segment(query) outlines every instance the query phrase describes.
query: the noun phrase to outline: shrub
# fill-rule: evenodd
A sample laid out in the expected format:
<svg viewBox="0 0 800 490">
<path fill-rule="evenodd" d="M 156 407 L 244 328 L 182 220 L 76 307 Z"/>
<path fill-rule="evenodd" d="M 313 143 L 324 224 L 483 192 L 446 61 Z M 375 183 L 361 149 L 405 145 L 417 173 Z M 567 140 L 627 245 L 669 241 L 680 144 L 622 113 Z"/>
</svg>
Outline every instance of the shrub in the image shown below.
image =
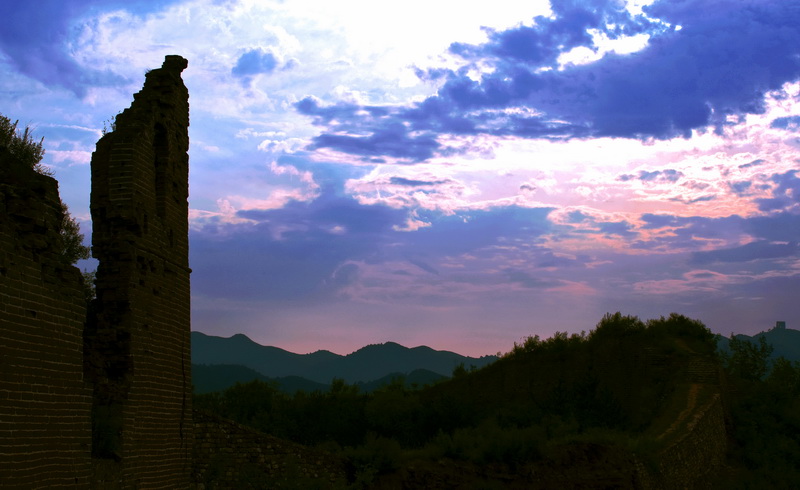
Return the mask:
<svg viewBox="0 0 800 490">
<path fill-rule="evenodd" d="M 31 130 L 28 126 L 20 133 L 17 128 L 19 120 L 12 123 L 10 119 L 0 114 L 0 147 L 6 147 L 14 158 L 32 168 L 41 174 L 53 176 L 51 171 L 40 164 L 45 152 L 42 146 L 43 138 L 37 142 L 33 139 Z"/>
<path fill-rule="evenodd" d="M 42 137 L 38 142 L 33 139 L 31 130 L 27 126 L 21 133 L 17 130 L 19 121 L 12 122 L 9 118 L 0 114 L 0 147 L 5 147 L 16 160 L 31 168 L 40 174 L 52 177 L 54 174 L 52 170 L 42 165 L 41 161 L 45 153 Z M 58 251 L 64 262 L 69 265 L 75 264 L 79 259 L 88 259 L 90 255 L 90 248 L 83 245 L 84 236 L 80 232 L 79 223 L 70 215 L 67 205 L 61 202 L 61 221 L 59 225 L 59 238 Z"/>
</svg>

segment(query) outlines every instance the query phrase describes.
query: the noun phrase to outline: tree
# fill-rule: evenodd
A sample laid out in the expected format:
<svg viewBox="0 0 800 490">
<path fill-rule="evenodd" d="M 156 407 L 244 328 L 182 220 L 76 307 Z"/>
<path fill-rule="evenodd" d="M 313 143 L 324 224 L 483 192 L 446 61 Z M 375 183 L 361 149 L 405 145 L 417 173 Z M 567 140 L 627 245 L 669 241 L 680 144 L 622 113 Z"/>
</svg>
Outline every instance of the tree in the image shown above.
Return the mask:
<svg viewBox="0 0 800 490">
<path fill-rule="evenodd" d="M 29 166 L 33 169 L 42 174 L 52 176 L 52 171 L 40 164 L 45 152 L 43 146 L 43 138 L 38 142 L 34 141 L 32 137 L 32 131 L 27 126 L 20 135 L 17 129 L 19 120 L 12 123 L 10 119 L 0 114 L 0 146 L 6 147 L 13 156 L 19 161 Z"/>
<path fill-rule="evenodd" d="M 66 263 L 71 265 L 76 263 L 79 259 L 88 259 L 90 256 L 90 248 L 83 244 L 84 235 L 80 233 L 80 225 L 70 214 L 67 206 L 62 200 L 61 207 L 62 217 L 59 230 L 60 243 L 59 244 L 59 253 Z"/>
<path fill-rule="evenodd" d="M 28 166 L 39 174 L 53 177 L 53 171 L 40 163 L 45 153 L 42 137 L 38 142 L 33 139 L 31 130 L 27 126 L 21 133 L 17 130 L 19 121 L 12 122 L 9 118 L 0 114 L 0 147 L 5 147 L 16 160 Z M 66 204 L 60 201 L 61 218 L 58 231 L 59 237 L 58 252 L 66 264 L 72 265 L 81 259 L 88 259 L 90 255 L 90 248 L 83 245 L 84 236 L 80 232 L 80 225 L 70 214 Z"/>
<path fill-rule="evenodd" d="M 595 329 L 589 333 L 588 337 L 590 341 L 596 341 L 600 339 L 620 338 L 626 336 L 643 332 L 647 326 L 636 316 L 622 315 L 619 311 L 613 314 L 607 313 L 597 325 Z"/>
<path fill-rule="evenodd" d="M 759 337 L 758 345 L 745 339 L 738 339 L 735 335 L 731 334 L 729 341 L 730 355 L 724 355 L 723 357 L 727 370 L 732 374 L 744 380 L 756 381 L 760 380 L 766 375 L 769 370 L 769 358 L 773 351 L 773 347 L 767 343 L 765 337 Z"/>
</svg>

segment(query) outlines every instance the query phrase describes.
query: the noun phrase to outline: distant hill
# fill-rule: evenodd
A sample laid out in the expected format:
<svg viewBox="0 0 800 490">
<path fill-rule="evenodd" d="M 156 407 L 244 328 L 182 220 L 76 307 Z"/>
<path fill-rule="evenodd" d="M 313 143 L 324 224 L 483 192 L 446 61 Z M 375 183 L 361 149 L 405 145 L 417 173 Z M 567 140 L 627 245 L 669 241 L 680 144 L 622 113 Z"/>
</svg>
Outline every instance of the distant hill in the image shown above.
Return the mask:
<svg viewBox="0 0 800 490">
<path fill-rule="evenodd" d="M 425 346 L 409 348 L 393 342 L 370 345 L 344 356 L 323 350 L 308 354 L 297 354 L 275 347 L 259 345 L 241 333 L 228 338 L 207 335 L 200 332 L 192 332 L 192 363 L 200 365 L 234 365 L 243 366 L 267 378 L 283 378 L 293 376 L 326 385 L 334 378 L 340 378 L 349 383 L 367 383 L 389 376 L 403 375 L 408 377 L 413 371 L 424 370 L 443 377 L 451 376 L 454 368 L 462 364 L 467 368 L 473 366 L 480 368 L 495 361 L 497 356 L 486 356 L 474 358 L 447 351 L 438 351 Z M 237 373 L 247 376 L 253 376 L 240 370 Z M 417 382 L 408 378 L 407 383 Z"/>
<path fill-rule="evenodd" d="M 423 369 L 418 369 L 406 374 L 400 373 L 394 373 L 370 382 L 362 383 L 358 383 L 361 392 L 371 392 L 389 384 L 396 379 L 402 378 L 406 386 L 410 388 L 420 388 L 434 384 L 443 380 L 448 379 L 448 376 L 444 376 L 429 370 Z"/>
<path fill-rule="evenodd" d="M 298 391 L 312 392 L 317 391 L 325 391 L 329 390 L 329 385 L 312 381 L 296 376 L 273 378 L 267 377 L 248 367 L 239 365 L 206 365 L 192 364 L 192 379 L 194 387 L 194 393 L 198 394 L 222 391 L 238 383 L 246 383 L 254 380 L 275 383 L 280 390 L 289 394 L 293 394 Z"/>
<path fill-rule="evenodd" d="M 737 339 L 747 340 L 751 342 L 759 342 L 759 338 L 764 337 L 767 343 L 773 346 L 772 358 L 783 357 L 791 361 L 800 361 L 800 331 L 786 328 L 775 328 L 750 336 L 742 334 L 736 335 Z M 719 336 L 718 349 L 729 352 L 728 344 L 729 342 L 728 338 Z"/>
<path fill-rule="evenodd" d="M 311 392 L 318 391 L 327 392 L 330 388 L 330 384 L 316 382 L 297 376 L 292 376 L 273 378 L 267 377 L 248 367 L 239 365 L 208 365 L 192 364 L 192 376 L 194 388 L 194 393 L 199 394 L 222 391 L 238 383 L 245 383 L 256 380 L 273 383 L 282 391 L 288 394 L 293 394 L 299 391 Z M 448 378 L 441 375 L 425 369 L 418 369 L 407 374 L 403 373 L 393 373 L 369 382 L 360 382 L 356 383 L 361 393 L 369 393 L 388 385 L 397 379 L 402 379 L 406 388 L 419 388 L 433 384 Z"/>
</svg>

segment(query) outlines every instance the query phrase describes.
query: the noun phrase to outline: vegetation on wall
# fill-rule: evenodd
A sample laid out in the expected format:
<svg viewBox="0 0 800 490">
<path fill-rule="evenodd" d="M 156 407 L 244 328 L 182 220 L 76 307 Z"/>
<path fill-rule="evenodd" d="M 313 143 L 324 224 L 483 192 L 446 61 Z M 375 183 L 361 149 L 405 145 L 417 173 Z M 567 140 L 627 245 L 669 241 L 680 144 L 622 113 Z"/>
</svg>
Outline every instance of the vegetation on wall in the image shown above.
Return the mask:
<svg viewBox="0 0 800 490">
<path fill-rule="evenodd" d="M 52 175 L 52 171 L 40 163 L 45 153 L 43 146 L 43 138 L 38 141 L 33 140 L 31 128 L 26 127 L 22 132 L 18 131 L 18 120 L 12 123 L 10 119 L 0 113 L 0 147 L 5 147 L 16 160 L 44 175 Z"/>
<path fill-rule="evenodd" d="M 52 177 L 55 173 L 41 163 L 45 153 L 43 146 L 43 137 L 37 141 L 33 137 L 31 129 L 26 126 L 21 132 L 18 128 L 19 121 L 12 122 L 8 117 L 0 114 L 0 147 L 6 148 L 14 159 L 40 174 Z M 74 265 L 79 259 L 88 259 L 90 255 L 90 248 L 83 245 L 84 237 L 80 232 L 80 225 L 70 214 L 67 205 L 61 201 L 60 206 L 60 211 L 62 218 L 59 224 L 59 241 L 57 250 L 65 264 Z"/>
</svg>

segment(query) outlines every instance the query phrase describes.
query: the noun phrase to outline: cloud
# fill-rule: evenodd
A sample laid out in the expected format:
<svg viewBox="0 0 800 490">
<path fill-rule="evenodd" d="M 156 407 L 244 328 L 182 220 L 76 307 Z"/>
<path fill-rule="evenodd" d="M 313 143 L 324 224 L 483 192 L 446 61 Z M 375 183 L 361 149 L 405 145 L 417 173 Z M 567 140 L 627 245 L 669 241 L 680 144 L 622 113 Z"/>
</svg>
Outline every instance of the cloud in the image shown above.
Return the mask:
<svg viewBox="0 0 800 490">
<path fill-rule="evenodd" d="M 764 216 L 759 216 L 747 219 L 743 223 L 743 228 L 754 237 L 764 240 L 778 242 L 800 242 L 800 214 L 795 214 L 784 212 Z"/>
<path fill-rule="evenodd" d="M 739 165 L 739 167 L 737 168 L 744 169 L 751 168 L 753 167 L 762 165 L 766 163 L 766 161 L 762 159 L 757 159 L 748 163 Z"/>
<path fill-rule="evenodd" d="M 130 1 L 116 0 L 42 0 L 35 2 L 0 2 L 0 18 L 4 19 L 3 28 L 0 32 L 0 48 L 7 55 L 10 62 L 19 72 L 50 87 L 60 87 L 68 89 L 80 97 L 84 97 L 89 87 L 105 87 L 126 84 L 127 80 L 117 74 L 107 70 L 97 70 L 80 65 L 71 54 L 69 43 L 70 32 L 83 16 L 89 15 L 96 9 L 111 10 L 122 7 L 131 12 L 141 15 L 163 8 L 179 0 L 134 0 Z"/>
<path fill-rule="evenodd" d="M 323 134 L 315 137 L 309 149 L 329 148 L 340 152 L 361 155 L 365 161 L 376 163 L 385 163 L 384 156 L 406 160 L 410 162 L 420 162 L 431 158 L 440 145 L 432 134 L 412 135 L 404 125 L 398 123 L 386 126 L 374 132 L 368 136 L 355 136 L 340 134 Z"/>
<path fill-rule="evenodd" d="M 639 172 L 638 176 L 631 174 L 625 174 L 618 177 L 618 180 L 625 182 L 636 179 L 645 182 L 665 182 L 674 183 L 684 176 L 682 172 L 672 169 L 648 171 L 643 170 Z"/>
<path fill-rule="evenodd" d="M 381 204 L 364 205 L 330 191 L 309 202 L 291 202 L 279 209 L 253 209 L 238 211 L 237 216 L 246 221 L 192 229 L 191 262 L 197 264 L 193 278 L 193 289 L 199 294 L 211 297 L 274 302 L 321 302 L 347 293 L 354 288 L 369 297 L 389 288 L 390 284 L 374 285 L 376 272 L 380 277 L 398 277 L 397 269 L 410 273 L 415 269 L 425 272 L 426 281 L 454 281 L 451 270 L 446 264 L 465 253 L 474 256 L 473 273 L 482 282 L 532 285 L 534 280 L 523 281 L 519 274 L 497 276 L 496 265 L 505 261 L 507 255 L 524 243 L 520 253 L 552 228 L 546 217 L 550 210 L 511 207 L 467 212 L 448 216 L 430 212 L 424 219 L 435 225 L 408 230 L 404 228 L 408 219 L 415 219 L 416 214 L 404 209 L 393 209 Z M 554 267 L 554 256 L 544 249 L 531 252 Z M 420 294 L 419 284 L 401 288 L 395 294 Z M 411 265 L 413 269 L 398 267 L 399 263 Z"/>
<path fill-rule="evenodd" d="M 694 252 L 692 259 L 692 263 L 699 264 L 707 264 L 717 262 L 745 262 L 763 259 L 773 259 L 797 256 L 800 251 L 796 242 L 786 244 L 772 243 L 765 241 L 757 241 L 738 247 L 717 250 L 705 252 Z"/>
<path fill-rule="evenodd" d="M 450 180 L 441 180 L 429 181 L 410 179 L 402 177 L 394 176 L 390 178 L 389 183 L 393 185 L 403 186 L 408 187 L 427 187 L 450 183 Z"/>
<path fill-rule="evenodd" d="M 728 185 L 732 192 L 739 196 L 744 196 L 748 195 L 750 190 L 752 186 L 752 181 L 739 181 L 737 182 L 730 182 Z"/>
<path fill-rule="evenodd" d="M 792 170 L 782 174 L 773 175 L 771 180 L 775 185 L 772 198 L 767 198 L 757 199 L 756 201 L 760 210 L 765 211 L 773 211 L 799 207 L 800 205 L 800 179 L 797 171 Z"/>
<path fill-rule="evenodd" d="M 781 129 L 789 131 L 797 131 L 800 127 L 800 116 L 787 116 L 785 117 L 781 117 L 774 119 L 770 125 L 771 128 L 777 129 Z"/>
<path fill-rule="evenodd" d="M 260 74 L 267 74 L 273 72 L 278 65 L 278 60 L 272 52 L 259 48 L 254 48 L 242 54 L 238 59 L 235 65 L 230 72 L 235 76 L 242 78 L 249 77 Z"/>
<path fill-rule="evenodd" d="M 553 281 L 543 279 L 533 276 L 527 272 L 521 270 L 507 269 L 504 272 L 509 282 L 517 284 L 525 288 L 534 289 L 538 289 L 550 287 L 554 285 Z"/>
<path fill-rule="evenodd" d="M 327 129 L 315 141 L 315 148 L 328 148 L 377 160 L 383 155 L 417 162 L 459 151 L 441 146 L 439 135 L 488 135 L 554 139 L 594 137 L 657 138 L 688 137 L 693 131 L 735 123 L 741 116 L 765 112 L 765 95 L 800 77 L 800 11 L 787 2 L 773 1 L 738 3 L 722 0 L 659 1 L 643 9 L 646 15 L 633 15 L 619 7 L 619 2 L 591 2 L 557 0 L 552 2 L 553 17 L 537 17 L 532 24 L 504 30 L 487 30 L 488 40 L 481 44 L 452 43 L 449 52 L 463 63 L 459 69 L 439 68 L 417 71 L 421 78 L 441 85 L 437 93 L 417 103 L 384 107 L 378 117 L 372 107 L 336 104 L 309 111 L 307 100 L 296 105 L 301 113 L 316 115 L 314 123 Z M 642 50 L 628 54 L 609 53 L 590 64 L 558 66 L 558 56 L 575 48 L 597 49 L 594 32 L 613 40 L 636 35 L 650 35 L 649 44 Z M 680 175 L 663 173 L 652 177 L 674 182 Z M 773 124 L 791 126 L 793 120 L 777 120 Z M 391 136 L 401 144 L 394 146 L 385 141 Z"/>
<path fill-rule="evenodd" d="M 402 223 L 406 213 L 381 206 L 362 206 L 350 199 L 329 194 L 324 194 L 310 202 L 290 202 L 280 209 L 252 210 L 238 211 L 238 216 L 248 220 L 249 224 L 230 224 L 193 230 L 191 236 L 192 246 L 190 251 L 192 263 L 200 264 L 193 277 L 193 288 L 200 294 L 233 299 L 256 299 L 272 301 L 321 301 L 336 293 L 337 288 L 351 283 L 358 275 L 358 268 L 346 265 L 353 260 L 377 260 L 392 233 L 392 225 Z"/>
</svg>

